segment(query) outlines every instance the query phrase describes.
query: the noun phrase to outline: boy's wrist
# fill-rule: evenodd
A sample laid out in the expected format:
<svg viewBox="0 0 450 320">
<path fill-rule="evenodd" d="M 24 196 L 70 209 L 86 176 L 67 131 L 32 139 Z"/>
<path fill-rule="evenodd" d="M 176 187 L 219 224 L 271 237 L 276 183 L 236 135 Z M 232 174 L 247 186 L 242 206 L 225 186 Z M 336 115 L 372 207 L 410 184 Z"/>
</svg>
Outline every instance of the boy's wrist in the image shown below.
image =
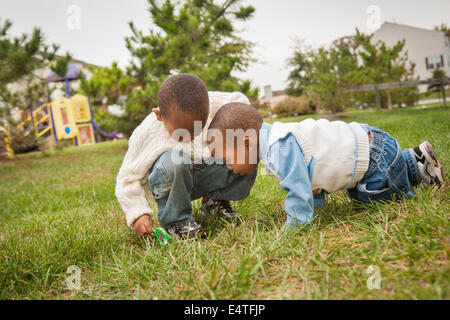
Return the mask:
<svg viewBox="0 0 450 320">
<path fill-rule="evenodd" d="M 148 216 L 153 224 L 153 215 L 152 215 L 149 213 L 144 213 L 142 214 L 135 219 L 132 225 L 133 229 L 134 228 L 136 224 L 136 222 L 137 224 L 139 220 L 143 221 L 141 219 L 146 216 Z"/>
</svg>

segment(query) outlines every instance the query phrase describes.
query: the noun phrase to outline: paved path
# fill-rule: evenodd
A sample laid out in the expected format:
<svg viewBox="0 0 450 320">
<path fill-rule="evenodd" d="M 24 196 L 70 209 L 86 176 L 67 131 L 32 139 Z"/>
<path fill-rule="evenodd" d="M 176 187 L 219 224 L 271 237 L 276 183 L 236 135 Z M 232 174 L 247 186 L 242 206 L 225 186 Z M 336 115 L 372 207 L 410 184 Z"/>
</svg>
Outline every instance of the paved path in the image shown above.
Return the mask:
<svg viewBox="0 0 450 320">
<path fill-rule="evenodd" d="M 431 99 L 427 100 L 421 100 L 417 103 L 420 105 L 428 104 L 433 103 L 444 102 L 440 99 Z M 448 102 L 448 99 L 447 100 Z"/>
</svg>

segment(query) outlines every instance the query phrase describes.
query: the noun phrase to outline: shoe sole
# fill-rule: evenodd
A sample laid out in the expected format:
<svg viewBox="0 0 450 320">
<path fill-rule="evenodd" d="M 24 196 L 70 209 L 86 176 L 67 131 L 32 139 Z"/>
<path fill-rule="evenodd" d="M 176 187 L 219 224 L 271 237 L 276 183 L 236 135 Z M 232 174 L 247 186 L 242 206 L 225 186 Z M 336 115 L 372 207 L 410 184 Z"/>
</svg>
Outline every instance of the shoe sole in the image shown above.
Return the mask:
<svg viewBox="0 0 450 320">
<path fill-rule="evenodd" d="M 178 233 L 174 232 L 172 233 L 167 229 L 165 229 L 168 234 L 170 239 L 175 238 L 173 239 L 184 240 L 195 238 L 199 235 L 201 235 L 203 231 L 203 229 L 204 228 L 200 227 L 199 228 L 192 230 L 186 233 Z"/>
<path fill-rule="evenodd" d="M 433 170 L 441 184 L 444 182 L 444 174 L 443 169 L 438 159 L 434 150 L 431 145 L 427 140 L 419 145 L 419 148 L 426 159 L 432 166 Z"/>
</svg>

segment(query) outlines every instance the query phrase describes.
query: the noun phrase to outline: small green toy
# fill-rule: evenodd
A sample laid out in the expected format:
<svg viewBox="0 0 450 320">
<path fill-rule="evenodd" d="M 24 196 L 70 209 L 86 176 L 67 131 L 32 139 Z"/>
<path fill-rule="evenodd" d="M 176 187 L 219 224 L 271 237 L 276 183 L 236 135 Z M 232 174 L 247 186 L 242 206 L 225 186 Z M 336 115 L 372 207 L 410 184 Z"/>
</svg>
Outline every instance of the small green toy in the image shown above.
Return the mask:
<svg viewBox="0 0 450 320">
<path fill-rule="evenodd" d="M 160 227 L 156 227 L 158 228 L 154 228 L 153 231 L 157 239 L 162 246 L 167 246 L 169 243 L 169 236 L 166 231 L 162 228 Z"/>
</svg>

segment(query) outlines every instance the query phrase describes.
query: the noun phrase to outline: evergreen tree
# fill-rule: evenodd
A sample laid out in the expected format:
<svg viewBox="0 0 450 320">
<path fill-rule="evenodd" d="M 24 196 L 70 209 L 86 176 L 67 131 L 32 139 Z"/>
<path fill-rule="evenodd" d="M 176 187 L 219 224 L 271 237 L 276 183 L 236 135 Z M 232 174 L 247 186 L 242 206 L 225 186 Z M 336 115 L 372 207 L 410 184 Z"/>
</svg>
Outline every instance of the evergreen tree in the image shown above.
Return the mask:
<svg viewBox="0 0 450 320">
<path fill-rule="evenodd" d="M 101 126 L 115 129 L 130 135 L 134 129 L 151 111 L 157 104 L 157 93 L 161 84 L 168 76 L 178 73 L 191 73 L 201 77 L 209 90 L 234 91 L 244 92 L 251 100 L 257 99 L 258 89 L 252 88 L 250 80 L 241 80 L 234 76 L 234 72 L 245 71 L 250 62 L 254 61 L 251 55 L 253 44 L 240 38 L 239 31 L 234 26 L 234 22 L 251 19 L 254 11 L 253 6 L 240 6 L 241 0 L 227 0 L 220 4 L 213 0 L 186 0 L 181 2 L 174 0 L 148 0 L 150 17 L 153 23 L 151 29 L 146 32 L 139 30 L 130 22 L 131 35 L 125 39 L 126 45 L 133 59 L 123 72 L 115 63 L 110 67 L 95 70 L 90 80 L 82 79 L 81 90 L 90 97 Z M 118 103 L 118 96 L 127 96 L 125 116 L 119 118 L 101 111 L 98 107 L 105 102 L 109 104 Z"/>
<path fill-rule="evenodd" d="M 130 125 L 128 133 L 157 105 L 157 93 L 161 84 L 169 75 L 177 73 L 191 73 L 200 77 L 205 83 L 209 90 L 234 91 L 241 91 L 252 99 L 257 98 L 257 90 L 251 88 L 250 81 L 241 81 L 232 74 L 237 71 L 244 71 L 253 60 L 251 56 L 252 43 L 244 40 L 238 36 L 239 31 L 233 26 L 235 21 L 245 21 L 251 18 L 254 11 L 253 6 L 240 6 L 241 0 L 227 0 L 220 4 L 213 0 L 188 0 L 181 2 L 166 0 L 162 2 L 154 0 L 148 0 L 149 10 L 154 27 L 146 33 L 137 29 L 131 21 L 130 26 L 132 35 L 126 39 L 126 46 L 130 51 L 133 58 L 131 65 L 127 69 L 127 74 L 134 79 L 135 89 L 130 93 L 127 105 L 127 119 Z"/>
<path fill-rule="evenodd" d="M 441 25 L 436 26 L 435 25 L 434 30 L 438 31 L 442 31 L 446 33 L 446 34 L 450 41 L 450 27 L 446 24 L 448 23 L 441 23 Z"/>
<path fill-rule="evenodd" d="M 369 84 L 408 81 L 418 79 L 414 77 L 415 64 L 408 59 L 408 53 L 403 51 L 405 41 L 400 41 L 391 47 L 387 46 L 384 42 L 380 41 L 373 43 L 372 39 L 373 35 L 367 35 L 360 33 L 358 28 L 354 39 L 359 45 L 358 54 L 362 61 L 362 67 L 360 71 L 362 83 Z M 413 105 L 418 99 L 418 89 L 414 87 L 410 88 L 401 88 L 391 89 L 391 94 L 392 104 L 402 104 Z M 371 90 L 370 92 L 360 93 L 356 95 L 358 100 L 370 106 L 375 105 L 375 93 Z M 382 109 L 387 107 L 387 97 L 384 91 L 380 91 L 380 97 Z"/>
<path fill-rule="evenodd" d="M 355 35 L 340 38 L 334 41 L 330 47 L 313 50 L 302 45 L 296 47 L 291 57 L 288 61 L 288 66 L 293 68 L 288 77 L 288 94 L 299 95 L 307 91 L 312 91 L 318 96 L 321 108 L 337 112 L 346 107 L 353 107 L 361 104 L 371 106 L 375 105 L 375 92 L 365 92 L 353 94 L 342 92 L 341 87 L 350 87 L 365 84 L 381 83 L 413 80 L 415 65 L 408 61 L 408 54 L 403 52 L 404 40 L 389 48 L 384 42 L 372 43 L 372 35 L 364 35 L 357 30 Z M 392 104 L 406 103 L 408 105 L 414 104 L 418 98 L 418 90 L 414 88 L 391 89 Z M 383 107 L 387 107 L 387 95 L 381 91 L 381 102 Z"/>
<path fill-rule="evenodd" d="M 433 70 L 433 74 L 431 79 L 438 79 L 443 78 L 447 76 L 445 72 L 445 71 L 440 68 L 437 68 Z M 431 93 L 433 92 L 437 92 L 439 93 L 439 97 L 441 100 L 441 84 L 432 84 L 427 87 L 427 92 Z"/>
<path fill-rule="evenodd" d="M 287 80 L 288 84 L 287 90 L 287 94 L 293 96 L 298 96 L 302 95 L 305 91 L 307 86 L 312 82 L 311 73 L 313 67 L 312 62 L 313 53 L 311 48 L 305 45 L 306 44 L 302 41 L 298 39 L 295 40 L 294 51 L 291 57 L 288 58 L 287 63 L 289 67 L 293 68 L 290 72 Z"/>
<path fill-rule="evenodd" d="M 6 127 L 12 136 L 13 146 L 16 152 L 26 148 L 35 143 L 32 132 L 25 135 L 25 131 L 29 130 L 30 124 L 25 121 L 28 116 L 29 112 L 39 101 L 44 102 L 47 96 L 47 89 L 45 80 L 42 71 L 51 66 L 55 59 L 58 46 L 54 45 L 49 45 L 45 42 L 45 38 L 40 29 L 34 28 L 31 34 L 24 34 L 18 37 L 10 37 L 8 32 L 13 24 L 9 21 L 0 22 L 0 126 Z M 21 118 L 14 120 L 13 116 L 14 110 Z M 59 64 L 61 66 L 65 63 L 60 61 Z"/>
<path fill-rule="evenodd" d="M 350 94 L 341 91 L 340 87 L 352 85 L 358 81 L 358 68 L 356 54 L 355 50 L 352 45 L 351 38 L 346 37 L 338 39 L 328 48 L 321 48 L 314 50 L 306 46 L 301 42 L 297 42 L 297 46 L 292 56 L 288 61 L 288 65 L 294 68 L 290 73 L 288 80 L 289 83 L 288 94 L 296 95 L 300 95 L 307 92 L 313 92 L 317 97 L 321 109 L 329 110 L 335 113 L 353 105 L 353 101 Z"/>
</svg>

